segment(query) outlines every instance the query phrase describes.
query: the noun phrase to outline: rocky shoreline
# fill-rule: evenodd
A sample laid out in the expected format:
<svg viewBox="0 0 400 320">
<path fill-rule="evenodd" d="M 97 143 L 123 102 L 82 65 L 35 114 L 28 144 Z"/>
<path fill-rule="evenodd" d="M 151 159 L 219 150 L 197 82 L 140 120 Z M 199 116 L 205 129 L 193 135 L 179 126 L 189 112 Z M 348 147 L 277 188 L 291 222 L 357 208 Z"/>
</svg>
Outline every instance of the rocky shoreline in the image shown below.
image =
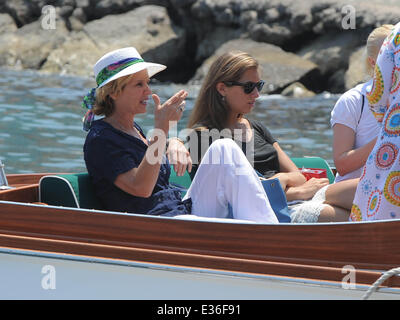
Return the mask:
<svg viewBox="0 0 400 320">
<path fill-rule="evenodd" d="M 32 69 L 47 72 L 91 77 L 93 64 L 104 53 L 120 47 L 135 46 L 146 60 L 167 64 L 169 68 L 158 76 L 158 80 L 176 83 L 199 83 L 215 55 L 227 50 L 236 49 L 247 51 L 259 60 L 266 83 L 264 93 L 294 92 L 289 87 L 295 83 L 302 85 L 304 93 L 328 91 L 339 94 L 364 79 L 364 59 L 365 41 L 370 31 L 382 24 L 399 22 L 400 7 L 353 1 L 319 0 L 246 0 L 100 0 L 7 1 L 1 0 L 0 5 L 0 66 L 21 69 Z"/>
</svg>

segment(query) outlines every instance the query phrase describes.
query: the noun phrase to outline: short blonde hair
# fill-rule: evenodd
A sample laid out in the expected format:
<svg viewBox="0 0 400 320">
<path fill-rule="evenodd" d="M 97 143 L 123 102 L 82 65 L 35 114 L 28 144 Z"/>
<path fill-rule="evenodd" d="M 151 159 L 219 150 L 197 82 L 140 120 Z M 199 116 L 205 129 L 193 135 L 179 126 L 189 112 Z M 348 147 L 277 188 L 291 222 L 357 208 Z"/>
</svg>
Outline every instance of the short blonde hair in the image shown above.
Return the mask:
<svg viewBox="0 0 400 320">
<path fill-rule="evenodd" d="M 135 74 L 131 74 L 123 77 L 118 78 L 115 80 L 108 83 L 102 87 L 96 89 L 96 100 L 93 109 L 93 114 L 98 115 L 110 116 L 114 111 L 114 101 L 111 95 L 116 94 L 116 95 L 120 94 L 126 85 Z"/>
<path fill-rule="evenodd" d="M 369 34 L 367 41 L 366 48 L 367 59 L 366 60 L 366 70 L 368 75 L 373 76 L 374 68 L 368 60 L 368 56 L 369 57 L 376 61 L 381 47 L 386 37 L 393 31 L 394 25 L 389 24 L 385 24 L 375 29 Z"/>
</svg>

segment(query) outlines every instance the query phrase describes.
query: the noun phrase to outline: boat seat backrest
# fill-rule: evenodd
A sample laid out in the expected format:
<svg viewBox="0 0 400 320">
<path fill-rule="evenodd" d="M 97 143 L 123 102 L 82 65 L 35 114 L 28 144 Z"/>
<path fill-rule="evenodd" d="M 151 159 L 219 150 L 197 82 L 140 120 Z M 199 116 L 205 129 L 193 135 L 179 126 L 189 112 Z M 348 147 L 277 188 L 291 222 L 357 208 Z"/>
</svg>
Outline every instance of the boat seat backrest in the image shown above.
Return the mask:
<svg viewBox="0 0 400 320">
<path fill-rule="evenodd" d="M 181 189 L 182 197 L 186 194 L 187 188 L 188 190 L 190 186 L 192 181 L 190 176 L 188 172 L 186 170 L 183 176 L 177 176 L 174 170 L 172 164 L 171 166 L 171 172 L 170 176 L 169 181 L 170 184 Z"/>
<path fill-rule="evenodd" d="M 335 179 L 334 172 L 333 174 L 332 170 L 326 160 L 320 157 L 302 157 L 300 158 L 291 158 L 291 159 L 295 164 L 298 168 L 309 168 L 322 169 L 326 169 L 327 173 L 327 178 L 329 179 L 329 183 L 333 183 Z"/>
<path fill-rule="evenodd" d="M 94 209 L 102 209 L 100 202 L 96 196 L 88 173 L 79 173 L 75 174 L 52 175 L 41 177 L 39 184 L 39 201 L 51 205 L 77 208 Z"/>
<path fill-rule="evenodd" d="M 88 172 L 82 173 L 70 174 L 50 175 L 42 177 L 39 183 L 39 201 L 51 205 L 77 208 L 92 209 L 102 209 L 100 202 L 95 194 Z M 185 194 L 191 183 L 190 175 L 186 171 L 183 176 L 177 176 L 171 165 L 170 183 L 178 187 L 182 190 L 182 196 Z"/>
<path fill-rule="evenodd" d="M 88 173 L 84 173 L 53 175 L 45 176 L 40 179 L 39 186 L 39 201 L 51 205 L 77 208 L 92 209 L 102 209 L 100 202 L 95 194 L 93 186 Z M 279 211 L 284 213 L 283 219 L 286 219 L 287 203 L 285 197 L 284 191 L 277 188 L 279 184 L 268 181 L 263 185 L 271 202 L 273 208 L 277 215 Z M 332 184 L 335 178 L 333 173 L 327 162 L 323 159 L 318 157 L 305 157 L 303 158 L 291 158 L 294 163 L 300 168 L 322 168 L 327 170 L 328 179 Z M 191 182 L 190 176 L 187 171 L 182 177 L 177 176 L 171 165 L 170 183 L 181 188 L 183 197 L 187 190 L 190 186 Z M 282 220 L 278 217 L 281 222 L 287 222 Z"/>
</svg>

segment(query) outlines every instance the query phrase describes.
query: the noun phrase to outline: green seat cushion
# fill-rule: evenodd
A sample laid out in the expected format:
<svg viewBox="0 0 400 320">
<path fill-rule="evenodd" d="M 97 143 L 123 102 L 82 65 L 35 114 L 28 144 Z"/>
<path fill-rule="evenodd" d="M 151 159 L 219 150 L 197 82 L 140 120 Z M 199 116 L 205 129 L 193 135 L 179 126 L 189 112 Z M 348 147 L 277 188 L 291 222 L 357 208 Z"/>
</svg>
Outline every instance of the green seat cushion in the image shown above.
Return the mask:
<svg viewBox="0 0 400 320">
<path fill-rule="evenodd" d="M 327 178 L 329 179 L 329 183 L 333 183 L 335 179 L 335 177 L 327 161 L 320 157 L 302 157 L 300 158 L 291 158 L 291 160 L 295 163 L 298 168 L 311 168 L 322 169 L 326 169 L 327 173 Z"/>
<path fill-rule="evenodd" d="M 69 207 L 91 209 L 102 209 L 100 202 L 96 195 L 88 173 L 82 173 L 55 175 L 43 176 L 39 183 L 39 197 L 40 201 L 51 205 Z M 172 166 L 171 167 L 170 183 L 182 188 L 182 196 L 185 194 L 191 183 L 191 179 L 187 171 L 182 177 L 177 176 Z"/>
<path fill-rule="evenodd" d="M 88 173 L 82 173 L 57 175 L 51 175 L 42 177 L 39 183 L 39 201 L 52 205 L 77 208 L 94 209 L 102 209 L 100 202 L 96 195 Z M 291 158 L 298 168 L 319 168 L 326 169 L 329 182 L 333 183 L 335 178 L 333 173 L 327 162 L 323 159 L 319 157 L 306 157 L 302 158 Z M 182 188 L 182 196 L 190 186 L 192 181 L 187 170 L 183 176 L 177 176 L 172 166 L 171 167 L 170 183 L 178 186 Z"/>
<path fill-rule="evenodd" d="M 65 179 L 58 176 L 51 176 L 43 176 L 39 182 L 39 201 L 51 205 L 67 207 L 79 208 L 79 202 L 72 187 L 69 182 Z"/>
<path fill-rule="evenodd" d="M 192 181 L 189 174 L 186 170 L 183 176 L 177 176 L 175 170 L 174 171 L 172 164 L 171 166 L 171 172 L 170 176 L 169 181 L 172 185 L 176 185 L 185 189 L 188 189 L 190 186 Z"/>
<path fill-rule="evenodd" d="M 88 173 L 84 172 L 85 173 L 67 174 L 63 175 L 59 175 L 59 177 L 66 179 L 71 185 L 74 191 L 79 204 L 81 208 L 92 209 L 102 209 L 100 202 L 95 194 L 94 188 Z"/>
<path fill-rule="evenodd" d="M 78 208 L 95 209 L 102 209 L 99 201 L 94 192 L 94 190 L 88 173 L 78 173 L 74 174 L 67 174 L 52 176 L 46 176 L 42 177 L 39 183 L 39 195 L 40 201 L 52 205 Z"/>
</svg>

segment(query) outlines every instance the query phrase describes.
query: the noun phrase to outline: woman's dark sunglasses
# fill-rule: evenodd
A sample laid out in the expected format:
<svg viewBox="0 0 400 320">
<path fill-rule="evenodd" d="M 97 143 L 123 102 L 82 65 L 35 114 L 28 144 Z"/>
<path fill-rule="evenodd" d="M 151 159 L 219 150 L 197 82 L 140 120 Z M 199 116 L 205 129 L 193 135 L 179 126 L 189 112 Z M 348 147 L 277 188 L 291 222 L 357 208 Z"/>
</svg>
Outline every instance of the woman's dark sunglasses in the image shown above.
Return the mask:
<svg viewBox="0 0 400 320">
<path fill-rule="evenodd" d="M 256 87 L 259 93 L 262 89 L 265 83 L 263 80 L 260 80 L 260 81 L 256 83 L 251 81 L 243 83 L 234 81 L 230 81 L 224 82 L 226 85 L 231 86 L 242 86 L 245 94 L 250 94 Z"/>
</svg>

